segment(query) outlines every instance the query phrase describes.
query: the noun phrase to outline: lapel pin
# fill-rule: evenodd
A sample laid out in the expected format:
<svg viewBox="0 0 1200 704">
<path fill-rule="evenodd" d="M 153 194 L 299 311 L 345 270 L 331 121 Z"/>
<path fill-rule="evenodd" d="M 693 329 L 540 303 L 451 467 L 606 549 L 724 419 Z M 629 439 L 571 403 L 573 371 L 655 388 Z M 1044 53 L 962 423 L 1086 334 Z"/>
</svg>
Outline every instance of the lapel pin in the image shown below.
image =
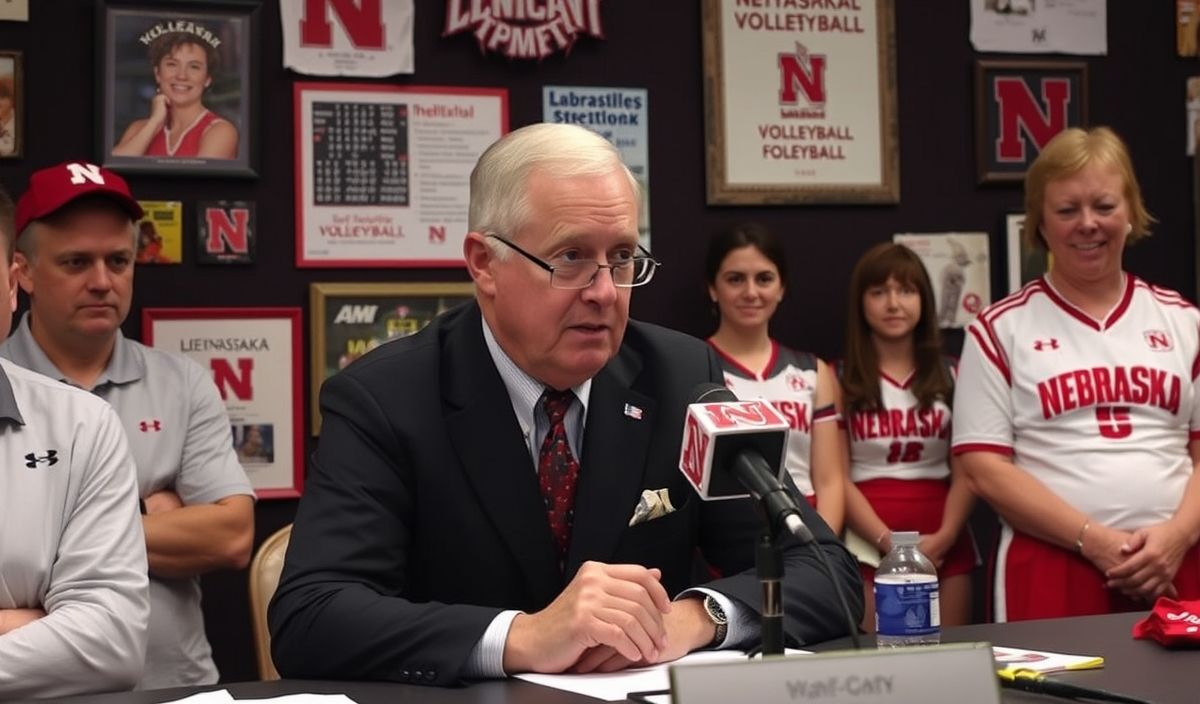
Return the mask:
<svg viewBox="0 0 1200 704">
<path fill-rule="evenodd" d="M 643 409 L 639 407 L 626 403 L 624 406 L 624 415 L 635 420 L 641 420 L 643 417 Z"/>
</svg>

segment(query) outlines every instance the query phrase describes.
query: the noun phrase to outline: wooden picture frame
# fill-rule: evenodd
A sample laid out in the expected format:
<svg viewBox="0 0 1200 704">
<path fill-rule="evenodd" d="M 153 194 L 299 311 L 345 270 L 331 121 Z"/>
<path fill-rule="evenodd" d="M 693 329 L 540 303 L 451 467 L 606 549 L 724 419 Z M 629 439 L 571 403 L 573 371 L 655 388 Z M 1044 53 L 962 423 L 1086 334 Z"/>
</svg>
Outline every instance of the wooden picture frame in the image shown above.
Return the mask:
<svg viewBox="0 0 1200 704">
<path fill-rule="evenodd" d="M 1027 169 L 1050 139 L 1065 128 L 1087 126 L 1088 67 L 1085 62 L 1055 61 L 1007 61 L 977 60 L 975 66 L 975 120 L 977 176 L 979 183 L 1009 183 L 1022 181 Z"/>
<path fill-rule="evenodd" d="M 702 15 L 704 55 L 707 182 L 708 205 L 819 204 L 892 204 L 900 201 L 894 0 L 865 0 L 837 13 L 802 15 L 786 8 L 728 0 L 703 0 Z M 790 26 L 806 17 L 813 20 L 813 26 Z"/>
<path fill-rule="evenodd" d="M 1004 215 L 1004 236 L 1007 268 L 1007 293 L 1014 293 L 1031 281 L 1039 278 L 1049 271 L 1051 263 L 1051 256 L 1045 248 L 1031 247 L 1026 243 L 1022 232 L 1025 216 L 1025 212 L 1011 212 Z"/>
<path fill-rule="evenodd" d="M 190 357 L 213 372 L 214 381 L 226 404 L 231 426 L 231 441 L 259 499 L 294 498 L 301 495 L 304 477 L 303 418 L 302 310 L 298 307 L 223 308 L 143 308 L 143 341 L 146 345 Z"/>
<path fill-rule="evenodd" d="M 12 50 L 1 50 L 0 55 L 0 159 L 14 159 L 23 157 L 25 136 L 24 99 L 23 52 Z"/>
<path fill-rule="evenodd" d="M 99 0 L 96 6 L 97 87 L 100 101 L 97 134 L 98 162 L 119 172 L 250 177 L 257 177 L 259 86 L 260 3 L 254 0 Z M 172 116 L 186 112 L 197 116 L 171 130 Z"/>
<path fill-rule="evenodd" d="M 473 283 L 339 283 L 321 282 L 310 284 L 311 382 L 311 428 L 314 435 L 319 434 L 321 422 L 319 395 L 323 383 L 358 357 L 385 342 L 417 332 L 439 314 L 474 297 Z"/>
</svg>

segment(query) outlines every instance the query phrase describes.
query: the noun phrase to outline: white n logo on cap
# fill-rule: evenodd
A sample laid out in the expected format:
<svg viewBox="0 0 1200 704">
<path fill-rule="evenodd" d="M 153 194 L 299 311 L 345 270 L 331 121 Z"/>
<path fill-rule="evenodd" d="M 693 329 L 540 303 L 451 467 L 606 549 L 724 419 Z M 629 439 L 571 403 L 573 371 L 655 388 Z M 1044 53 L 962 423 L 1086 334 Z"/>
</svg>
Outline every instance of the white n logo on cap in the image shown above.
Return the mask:
<svg viewBox="0 0 1200 704">
<path fill-rule="evenodd" d="M 71 173 L 71 183 L 74 185 L 81 185 L 86 180 L 99 185 L 104 185 L 105 181 L 99 170 L 101 168 L 95 164 L 85 163 L 68 163 L 66 166 Z"/>
</svg>

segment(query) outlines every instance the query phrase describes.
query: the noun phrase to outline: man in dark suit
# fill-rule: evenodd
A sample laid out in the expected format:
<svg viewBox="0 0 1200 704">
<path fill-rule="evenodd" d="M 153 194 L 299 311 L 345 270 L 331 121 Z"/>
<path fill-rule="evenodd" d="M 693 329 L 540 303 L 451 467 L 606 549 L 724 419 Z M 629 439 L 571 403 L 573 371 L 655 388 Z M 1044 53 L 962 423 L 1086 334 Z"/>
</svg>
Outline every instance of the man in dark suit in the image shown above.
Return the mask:
<svg viewBox="0 0 1200 704">
<path fill-rule="evenodd" d="M 517 672 L 606 671 L 674 659 L 701 647 L 748 647 L 757 641 L 761 588 L 753 573 L 754 549 L 761 525 L 750 500 L 702 502 L 677 468 L 688 395 L 697 383 L 722 380 L 719 364 L 706 345 L 694 338 L 627 319 L 631 288 L 649 281 L 657 264 L 638 247 L 637 184 L 607 141 L 581 127 L 541 124 L 516 130 L 487 149 L 472 174 L 469 230 L 463 252 L 476 287 L 476 301 L 442 316 L 416 335 L 381 346 L 326 383 L 321 394 L 323 426 L 270 616 L 275 665 L 287 677 L 377 679 L 444 684 Z M 786 544 L 785 631 L 793 645 L 844 635 L 847 623 L 811 549 Z M 860 618 L 858 568 L 820 518 L 801 500 L 801 511 Z M 694 588 L 693 565 L 698 554 L 723 577 Z"/>
</svg>

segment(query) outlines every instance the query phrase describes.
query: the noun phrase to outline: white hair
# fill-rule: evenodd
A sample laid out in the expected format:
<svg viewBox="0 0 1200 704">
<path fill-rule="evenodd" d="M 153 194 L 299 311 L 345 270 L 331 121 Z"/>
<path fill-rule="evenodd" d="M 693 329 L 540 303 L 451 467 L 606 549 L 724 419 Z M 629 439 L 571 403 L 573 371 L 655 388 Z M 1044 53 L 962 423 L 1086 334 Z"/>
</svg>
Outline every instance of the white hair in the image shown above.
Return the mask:
<svg viewBox="0 0 1200 704">
<path fill-rule="evenodd" d="M 628 179 L 636 199 L 640 191 L 639 183 L 621 160 L 619 153 L 612 143 L 590 130 L 575 125 L 546 123 L 537 123 L 515 130 L 491 145 L 481 156 L 471 174 L 468 227 L 473 232 L 500 234 L 509 237 L 528 222 L 529 204 L 526 185 L 531 172 L 538 171 L 556 179 L 610 174 L 616 171 Z M 509 250 L 490 239 L 488 243 L 499 256 L 506 256 Z"/>
</svg>

